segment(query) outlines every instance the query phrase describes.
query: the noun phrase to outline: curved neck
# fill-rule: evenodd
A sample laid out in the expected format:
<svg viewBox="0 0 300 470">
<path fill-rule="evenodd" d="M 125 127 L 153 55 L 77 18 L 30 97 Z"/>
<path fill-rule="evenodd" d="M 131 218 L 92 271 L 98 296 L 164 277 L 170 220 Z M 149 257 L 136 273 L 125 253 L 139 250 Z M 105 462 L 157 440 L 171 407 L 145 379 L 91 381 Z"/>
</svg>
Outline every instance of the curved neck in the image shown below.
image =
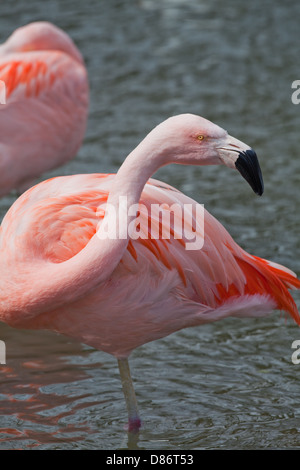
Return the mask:
<svg viewBox="0 0 300 470">
<path fill-rule="evenodd" d="M 125 236 L 114 238 L 100 239 L 98 231 L 80 252 L 65 262 L 59 263 L 44 262 L 35 268 L 40 270 L 40 286 L 35 282 L 32 287 L 32 291 L 28 292 L 23 307 L 26 312 L 28 307 L 28 314 L 40 313 L 57 308 L 69 302 L 75 301 L 94 289 L 100 284 L 108 280 L 119 263 L 127 247 L 128 241 L 128 235 L 127 231 L 129 223 L 136 217 L 135 213 L 127 217 L 127 225 L 125 229 Z M 148 146 L 146 137 L 138 146 L 125 160 L 114 179 L 107 203 L 114 209 L 111 213 L 119 214 L 120 197 L 126 197 L 128 207 L 139 202 L 142 191 L 147 181 L 158 168 L 165 164 L 164 152 L 158 147 L 153 152 L 153 139 L 152 145 Z M 121 231 L 124 235 L 124 226 Z M 108 211 L 108 218 L 110 217 L 110 211 Z"/>
<path fill-rule="evenodd" d="M 117 173 L 109 193 L 108 203 L 115 205 L 118 199 L 125 196 L 128 198 L 128 203 L 133 204 L 139 202 L 140 197 L 144 187 L 149 178 L 162 166 L 165 164 L 164 152 L 159 147 L 153 150 L 153 145 L 148 146 L 146 138 L 128 155 Z"/>
</svg>

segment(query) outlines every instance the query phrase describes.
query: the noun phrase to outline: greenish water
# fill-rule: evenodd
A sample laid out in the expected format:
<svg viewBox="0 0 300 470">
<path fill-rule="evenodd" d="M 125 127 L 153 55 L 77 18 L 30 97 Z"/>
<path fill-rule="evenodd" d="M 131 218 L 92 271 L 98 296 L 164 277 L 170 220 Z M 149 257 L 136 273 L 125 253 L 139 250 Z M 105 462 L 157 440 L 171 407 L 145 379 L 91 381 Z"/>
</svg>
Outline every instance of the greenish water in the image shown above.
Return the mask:
<svg viewBox="0 0 300 470">
<path fill-rule="evenodd" d="M 42 177 L 64 174 L 116 171 L 125 157 L 152 127 L 170 115 L 188 112 L 199 114 L 226 128 L 228 132 L 256 149 L 264 175 L 265 193 L 262 198 L 256 197 L 240 175 L 225 168 L 164 167 L 155 176 L 177 187 L 200 202 L 224 224 L 238 243 L 251 253 L 285 264 L 300 275 L 299 242 L 300 165 L 299 152 L 300 107 L 291 102 L 291 83 L 299 78 L 299 2 L 261 1 L 246 2 L 213 0 L 209 2 L 194 0 L 79 1 L 37 0 L 0 3 L 0 42 L 18 26 L 34 20 L 50 20 L 69 33 L 78 45 L 86 61 L 90 79 L 91 95 L 90 117 L 85 141 L 76 158 L 66 166 Z M 300 338 L 300 330 L 291 322 L 276 313 L 262 320 L 227 320 L 211 325 L 179 332 L 169 337 L 142 347 L 133 353 L 131 363 L 143 424 L 138 443 L 128 443 L 123 427 L 126 420 L 126 411 L 115 361 L 112 357 L 51 333 L 19 331 L 0 325 L 0 337 L 7 346 L 7 365 L 1 366 L 0 397 L 0 449 L 116 449 L 122 447 L 149 449 L 237 449 L 300 448 L 299 380 L 300 366 L 292 363 L 292 342 Z M 2 217 L 16 198 L 13 194 L 0 200 L 0 213 Z M 300 308 L 300 294 L 293 296 Z"/>
</svg>

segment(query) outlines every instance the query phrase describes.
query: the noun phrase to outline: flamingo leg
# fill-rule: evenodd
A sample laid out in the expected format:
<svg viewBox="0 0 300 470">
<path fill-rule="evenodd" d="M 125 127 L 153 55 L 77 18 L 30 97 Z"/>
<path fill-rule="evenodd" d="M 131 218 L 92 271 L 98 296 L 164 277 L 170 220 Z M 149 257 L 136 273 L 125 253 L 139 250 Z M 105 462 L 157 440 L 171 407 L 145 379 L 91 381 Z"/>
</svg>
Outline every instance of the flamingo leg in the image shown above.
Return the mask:
<svg viewBox="0 0 300 470">
<path fill-rule="evenodd" d="M 129 367 L 128 359 L 126 358 L 124 359 L 118 359 L 118 363 L 122 385 L 123 391 L 125 397 L 128 414 L 128 432 L 138 432 L 141 425 L 141 421 L 139 415 L 137 402 Z"/>
</svg>

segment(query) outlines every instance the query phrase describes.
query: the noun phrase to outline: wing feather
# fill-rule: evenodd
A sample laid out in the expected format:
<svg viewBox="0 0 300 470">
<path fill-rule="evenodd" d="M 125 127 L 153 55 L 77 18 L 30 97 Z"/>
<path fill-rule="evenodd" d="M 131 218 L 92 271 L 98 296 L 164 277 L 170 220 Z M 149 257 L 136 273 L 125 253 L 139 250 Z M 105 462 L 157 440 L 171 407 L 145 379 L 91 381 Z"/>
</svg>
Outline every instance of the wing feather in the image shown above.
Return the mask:
<svg viewBox="0 0 300 470">
<path fill-rule="evenodd" d="M 6 87 L 6 104 L 0 106 L 0 163 L 1 181 L 0 196 L 13 188 L 21 187 L 31 181 L 44 172 L 61 165 L 74 156 L 81 144 L 85 133 L 88 108 L 88 91 L 86 70 L 83 65 L 61 52 L 37 51 L 24 54 L 8 54 L 0 58 L 0 80 L 4 80 Z"/>
</svg>

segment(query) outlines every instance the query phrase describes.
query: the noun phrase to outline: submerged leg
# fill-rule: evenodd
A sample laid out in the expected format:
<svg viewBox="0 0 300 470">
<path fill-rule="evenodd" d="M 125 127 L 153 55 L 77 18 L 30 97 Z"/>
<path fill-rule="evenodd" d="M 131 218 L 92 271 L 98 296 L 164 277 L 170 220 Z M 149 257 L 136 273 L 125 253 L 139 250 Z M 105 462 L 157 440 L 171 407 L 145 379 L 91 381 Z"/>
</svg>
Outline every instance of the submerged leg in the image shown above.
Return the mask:
<svg viewBox="0 0 300 470">
<path fill-rule="evenodd" d="M 126 402 L 127 409 L 128 413 L 128 432 L 137 432 L 141 426 L 141 422 L 139 417 L 138 408 L 137 402 L 129 368 L 128 359 L 127 358 L 123 359 L 118 359 L 118 363 L 122 385 L 123 390 Z"/>
</svg>

